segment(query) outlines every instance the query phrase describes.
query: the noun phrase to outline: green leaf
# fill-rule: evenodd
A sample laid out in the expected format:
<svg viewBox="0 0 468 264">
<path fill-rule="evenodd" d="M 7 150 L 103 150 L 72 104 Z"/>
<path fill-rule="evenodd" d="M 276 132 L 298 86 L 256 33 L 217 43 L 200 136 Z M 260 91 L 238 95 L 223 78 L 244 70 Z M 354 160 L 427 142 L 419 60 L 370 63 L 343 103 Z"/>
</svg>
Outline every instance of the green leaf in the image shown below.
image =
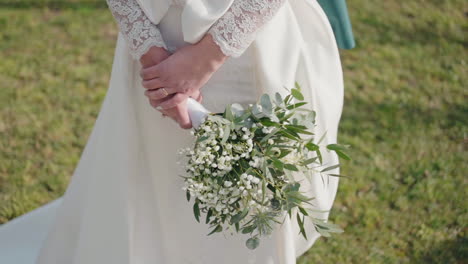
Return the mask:
<svg viewBox="0 0 468 264">
<path fill-rule="evenodd" d="M 324 140 L 327 133 L 325 132 L 318 141 L 317 144 L 319 144 Z"/>
<path fill-rule="evenodd" d="M 200 216 L 200 211 L 199 207 L 198 202 L 195 202 L 193 208 L 194 215 L 196 220 L 198 221 L 196 222 L 200 222 L 199 218 Z"/>
<path fill-rule="evenodd" d="M 319 150 L 319 146 L 311 142 L 310 142 L 306 144 L 305 143 L 305 147 L 311 151 L 315 151 Z"/>
<path fill-rule="evenodd" d="M 296 80 L 295 84 L 295 88 L 298 90 L 301 90 L 301 88 L 298 82 Z"/>
<path fill-rule="evenodd" d="M 248 248 L 252 250 L 256 249 L 259 245 L 260 243 L 260 239 L 257 237 L 252 237 L 254 238 L 249 238 L 246 242 L 247 249 Z"/>
<path fill-rule="evenodd" d="M 186 194 L 187 201 L 190 201 L 190 197 L 191 198 L 189 190 L 188 191 L 187 189 Z"/>
<path fill-rule="evenodd" d="M 326 168 L 325 167 L 322 171 L 321 169 L 321 172 L 325 172 L 331 170 L 332 170 L 339 167 L 341 165 L 338 164 L 336 165 L 330 166 Z"/>
<path fill-rule="evenodd" d="M 224 130 L 223 138 L 222 139 L 221 144 L 225 144 L 229 138 L 231 130 L 230 126 L 226 126 Z"/>
<path fill-rule="evenodd" d="M 234 119 L 234 117 L 231 110 L 231 105 L 228 105 L 225 109 L 224 117 L 228 120 L 231 121 L 235 120 Z"/>
<path fill-rule="evenodd" d="M 244 227 L 242 230 L 242 234 L 246 234 L 250 233 L 254 231 L 256 227 L 255 225 L 251 225 Z"/>
<path fill-rule="evenodd" d="M 326 146 L 327 148 L 327 149 L 335 151 L 335 150 L 339 150 L 343 151 L 348 149 L 349 146 L 337 144 L 330 144 Z"/>
<path fill-rule="evenodd" d="M 313 157 L 315 158 L 308 159 L 302 162 L 302 166 L 303 165 L 305 166 L 315 162 L 318 158 L 319 157 Z"/>
<path fill-rule="evenodd" d="M 351 158 L 344 152 L 350 147 L 346 145 L 334 144 L 329 144 L 328 146 L 327 144 L 327 149 L 334 151 L 340 157 L 346 160 L 350 160 Z"/>
<path fill-rule="evenodd" d="M 199 138 L 198 138 L 196 142 L 198 143 L 206 140 L 210 137 L 206 136 L 203 136 Z"/>
<path fill-rule="evenodd" d="M 297 213 L 296 216 L 298 224 L 300 228 L 300 234 L 302 234 L 307 241 L 307 239 L 306 233 L 304 227 L 304 222 L 302 221 L 299 213 Z"/>
<path fill-rule="evenodd" d="M 205 223 L 208 224 L 209 222 L 209 218 L 212 216 L 213 210 L 214 209 L 210 208 L 207 213 L 206 216 L 206 218 Z"/>
<path fill-rule="evenodd" d="M 279 160 L 279 159 L 272 157 L 271 158 L 271 159 L 273 163 L 274 167 L 276 167 L 278 169 L 282 170 L 284 167 L 284 163 Z"/>
<path fill-rule="evenodd" d="M 306 130 L 307 128 L 307 127 L 296 125 L 285 125 L 286 128 L 297 133 L 311 135 L 313 135 L 314 134 Z"/>
<path fill-rule="evenodd" d="M 290 105 L 287 106 L 287 109 L 290 110 L 301 107 L 302 106 L 307 104 L 307 102 L 302 102 L 298 103 Z"/>
<path fill-rule="evenodd" d="M 346 178 L 350 178 L 348 176 L 337 174 L 326 174 L 329 176 L 339 177 Z"/>
<path fill-rule="evenodd" d="M 303 215 L 308 216 L 308 212 L 302 207 L 298 207 L 298 208 Z"/>
<path fill-rule="evenodd" d="M 323 159 L 320 149 L 318 149 L 315 151 L 321 165 L 323 163 Z"/>
<path fill-rule="evenodd" d="M 284 164 L 284 168 L 291 171 L 299 171 L 297 167 L 295 165 L 291 164 Z"/>
<path fill-rule="evenodd" d="M 217 232 L 221 232 L 222 231 L 222 227 L 221 225 L 217 225 L 216 228 L 215 228 L 208 234 L 206 235 L 208 236 Z"/>
<path fill-rule="evenodd" d="M 292 131 L 286 130 L 281 130 L 280 133 L 281 134 L 286 137 L 295 141 L 300 140 L 300 136 L 296 133 Z"/>
<path fill-rule="evenodd" d="M 245 207 L 243 211 L 233 216 L 232 217 L 230 220 L 231 225 L 234 224 L 238 223 L 247 216 L 247 215 L 249 211 L 249 207 Z"/>
<path fill-rule="evenodd" d="M 275 127 L 279 125 L 275 122 L 272 122 L 272 121 L 266 118 L 262 118 L 260 121 L 261 124 L 268 127 L 275 126 Z"/>
<path fill-rule="evenodd" d="M 296 99 L 301 101 L 304 100 L 304 96 L 303 95 L 299 90 L 300 89 L 292 89 L 291 91 L 291 95 Z"/>
<path fill-rule="evenodd" d="M 351 159 L 348 155 L 341 151 L 337 150 L 335 150 L 335 153 L 340 157 L 346 160 L 351 160 Z"/>
</svg>

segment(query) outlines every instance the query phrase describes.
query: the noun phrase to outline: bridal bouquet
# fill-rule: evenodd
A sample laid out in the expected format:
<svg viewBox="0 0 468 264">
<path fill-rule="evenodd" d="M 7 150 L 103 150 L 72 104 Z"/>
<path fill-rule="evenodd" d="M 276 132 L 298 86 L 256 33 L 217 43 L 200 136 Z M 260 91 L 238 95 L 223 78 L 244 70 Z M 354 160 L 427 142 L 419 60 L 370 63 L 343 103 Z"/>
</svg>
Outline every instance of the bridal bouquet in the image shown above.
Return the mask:
<svg viewBox="0 0 468 264">
<path fill-rule="evenodd" d="M 282 224 L 287 214 L 291 219 L 295 217 L 300 229 L 300 233 L 307 239 L 304 224 L 305 217 L 310 217 L 315 228 L 321 235 L 328 236 L 343 231 L 337 226 L 312 216 L 314 210 L 306 207 L 314 199 L 303 194 L 300 190 L 300 183 L 295 175 L 309 176 L 313 173 L 330 176 L 341 176 L 327 173 L 339 165 L 323 167 L 320 140 L 314 144 L 314 135 L 311 131 L 315 123 L 315 111 L 303 108 L 306 103 L 297 84 L 284 99 L 278 92 L 271 98 L 267 93 L 261 96 L 259 102 L 244 109 L 239 103 L 228 106 L 223 114 L 212 114 L 197 105 L 191 114 L 196 141 L 193 147 L 181 150 L 181 154 L 187 158 L 186 171 L 189 175 L 184 177 L 187 200 L 194 198 L 193 211 L 196 220 L 200 223 L 201 213 L 206 214 L 205 221 L 213 229 L 208 235 L 225 230 L 231 230 L 250 235 L 245 245 L 250 249 L 254 249 L 260 244 L 260 237 L 271 234 L 276 223 Z M 350 159 L 345 152 L 346 146 L 335 144 L 325 146 L 330 151 L 335 151 L 341 158 Z"/>
</svg>

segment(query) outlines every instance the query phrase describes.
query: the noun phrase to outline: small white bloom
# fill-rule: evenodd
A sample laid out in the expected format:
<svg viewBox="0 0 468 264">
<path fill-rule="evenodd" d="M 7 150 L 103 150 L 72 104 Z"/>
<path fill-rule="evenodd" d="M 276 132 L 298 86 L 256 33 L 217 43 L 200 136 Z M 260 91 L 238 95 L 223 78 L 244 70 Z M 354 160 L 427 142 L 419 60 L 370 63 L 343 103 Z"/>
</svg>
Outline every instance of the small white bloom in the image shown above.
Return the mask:
<svg viewBox="0 0 468 264">
<path fill-rule="evenodd" d="M 225 181 L 224 184 L 225 187 L 228 187 L 232 186 L 233 183 L 230 181 Z"/>
</svg>

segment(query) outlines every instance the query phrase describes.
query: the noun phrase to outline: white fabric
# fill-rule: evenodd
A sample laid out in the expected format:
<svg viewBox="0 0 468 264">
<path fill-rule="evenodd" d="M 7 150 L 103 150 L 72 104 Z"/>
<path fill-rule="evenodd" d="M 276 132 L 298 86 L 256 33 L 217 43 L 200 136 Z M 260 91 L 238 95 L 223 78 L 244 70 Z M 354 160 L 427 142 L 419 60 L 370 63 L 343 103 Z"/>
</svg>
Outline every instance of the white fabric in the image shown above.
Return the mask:
<svg viewBox="0 0 468 264">
<path fill-rule="evenodd" d="M 247 1 L 236 0 L 231 6 L 226 13 L 217 20 L 209 30 L 208 33 L 212 35 L 215 42 L 221 49 L 224 54 L 228 54 L 232 57 L 239 57 L 243 52 L 251 43 L 255 39 L 256 31 L 273 17 L 281 6 L 287 1 L 285 0 L 245 0 Z"/>
<path fill-rule="evenodd" d="M 184 41 L 192 44 L 198 42 L 208 30 L 228 9 L 230 7 L 234 0 L 193 0 L 189 1 L 184 1 L 183 11 L 181 17 L 183 37 Z M 158 24 L 163 18 L 165 16 L 169 6 L 173 3 L 173 0 L 138 0 L 143 9 L 153 23 Z"/>
<path fill-rule="evenodd" d="M 208 32 L 225 55 L 233 57 L 239 57 L 255 38 L 255 31 L 270 20 L 286 0 L 238 0 L 222 1 L 216 0 L 192 1 L 188 5 L 185 0 L 171 0 L 167 4 L 182 7 L 181 19 L 174 23 L 181 24 L 182 40 L 187 43 L 196 43 Z M 110 9 L 130 47 L 130 52 L 135 59 L 139 59 L 144 54 L 153 46 L 163 47 L 173 53 L 176 49 L 172 46 L 167 47 L 162 37 L 157 24 L 153 23 L 149 16 L 145 12 L 154 16 L 155 12 L 150 11 L 154 1 L 140 0 L 141 4 L 136 0 L 107 0 Z M 163 12 L 158 15 L 162 17 L 166 15 L 168 9 Z M 158 24 L 162 21 L 158 19 Z"/>
<path fill-rule="evenodd" d="M 122 35 L 119 34 L 109 89 L 91 135 L 65 194 L 57 206 L 42 208 L 0 227 L 0 245 L 10 244 L 7 248 L 0 247 L 0 263 L 30 264 L 40 251 L 36 264 L 99 264 L 103 263 L 124 264 L 209 264 L 226 263 L 291 264 L 310 247 L 319 236 L 308 220 L 305 224 L 309 241 L 304 240 L 299 234 L 297 223 L 288 219 L 267 239 L 263 239 L 259 248 L 254 251 L 247 250 L 244 244 L 246 237 L 241 235 L 234 236 L 218 234 L 206 236 L 209 230 L 207 225 L 195 221 L 191 207 L 181 189 L 184 181 L 178 176 L 184 171 L 177 163 L 177 149 L 193 144 L 192 136 L 149 106 L 140 83 L 139 64 L 130 56 L 128 47 Z M 226 104 L 235 102 L 243 104 L 253 103 L 262 92 L 284 92 L 283 86 L 292 87 L 296 80 L 300 83 L 307 100 L 318 113 L 316 134 L 328 133 L 323 144 L 334 143 L 342 108 L 343 90 L 342 75 L 338 52 L 331 28 L 325 15 L 316 2 L 308 0 L 291 0 L 258 32 L 255 40 L 239 58 L 230 58 L 202 89 L 206 108 L 216 112 L 223 110 Z M 328 182 L 315 175 L 310 184 L 302 185 L 302 190 L 315 197 L 315 208 L 322 210 L 330 209 L 336 194 L 338 178 L 330 178 Z M 173 31 L 180 33 L 168 34 L 169 26 L 161 33 L 168 45 L 179 46 L 184 44 L 179 23 L 174 25 Z M 161 24 L 181 19 L 181 8 L 170 7 Z M 324 152 L 324 162 L 335 165 L 338 161 L 335 154 Z M 20 257 L 14 254 L 15 247 L 25 255 Z M 35 241 L 33 246 L 27 241 Z"/>
<path fill-rule="evenodd" d="M 135 59 L 139 59 L 144 54 L 153 46 L 167 48 L 159 30 L 155 24 L 153 24 L 136 1 L 137 0 L 107 0 L 108 6 L 119 26 L 120 31 L 121 31 L 126 39 L 129 46 L 130 52 Z"/>
</svg>

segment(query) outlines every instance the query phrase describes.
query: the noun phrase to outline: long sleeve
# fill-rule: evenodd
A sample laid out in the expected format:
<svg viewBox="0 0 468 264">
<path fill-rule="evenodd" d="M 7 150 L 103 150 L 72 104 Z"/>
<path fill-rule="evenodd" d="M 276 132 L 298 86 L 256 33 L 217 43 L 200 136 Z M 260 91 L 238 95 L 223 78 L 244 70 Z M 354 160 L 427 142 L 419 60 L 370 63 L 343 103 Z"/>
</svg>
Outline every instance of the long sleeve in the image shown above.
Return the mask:
<svg viewBox="0 0 468 264">
<path fill-rule="evenodd" d="M 248 47 L 255 38 L 256 31 L 273 17 L 280 8 L 287 0 L 235 0 L 228 10 L 210 29 L 207 33 L 211 34 L 215 42 L 221 49 L 225 55 L 233 57 L 239 57 Z"/>
<path fill-rule="evenodd" d="M 150 21 L 141 8 L 136 0 L 107 0 L 107 3 L 118 25 L 120 31 L 124 36 L 129 46 L 131 55 L 136 59 L 138 59 L 144 54 L 153 46 L 166 48 L 163 38 L 157 26 Z"/>
</svg>

